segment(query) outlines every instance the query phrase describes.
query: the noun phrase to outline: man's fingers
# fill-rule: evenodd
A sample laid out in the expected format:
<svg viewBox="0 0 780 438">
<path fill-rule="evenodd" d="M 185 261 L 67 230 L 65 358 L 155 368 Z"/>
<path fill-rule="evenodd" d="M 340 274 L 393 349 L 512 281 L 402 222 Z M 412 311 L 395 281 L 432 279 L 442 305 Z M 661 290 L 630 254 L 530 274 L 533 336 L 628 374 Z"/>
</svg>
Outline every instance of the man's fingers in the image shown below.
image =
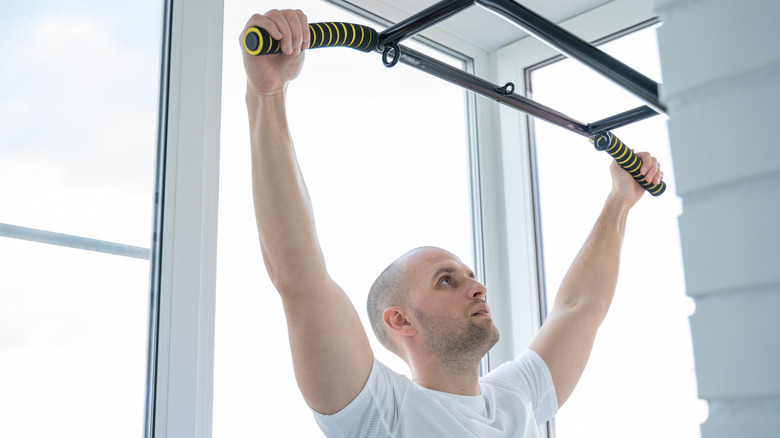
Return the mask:
<svg viewBox="0 0 780 438">
<path fill-rule="evenodd" d="M 266 30 L 271 38 L 278 40 L 282 40 L 283 35 L 277 24 L 266 16 L 258 14 L 253 14 L 250 18 L 239 36 L 239 45 L 243 48 L 245 43 L 244 41 L 247 30 L 253 27 L 257 27 Z"/>
<path fill-rule="evenodd" d="M 276 23 L 272 20 L 266 16 L 258 14 L 254 14 L 250 19 L 241 35 L 242 44 L 243 42 L 244 33 L 251 27 L 258 27 L 266 30 L 273 39 L 279 40 L 283 37 L 282 33 Z"/>
<path fill-rule="evenodd" d="M 269 19 L 277 28 L 281 34 L 281 38 L 273 38 L 280 40 L 280 46 L 282 53 L 289 55 L 293 53 L 292 45 L 293 31 L 286 15 L 286 11 L 273 10 L 266 13 L 265 17 Z M 296 24 L 297 26 L 297 19 Z"/>
<path fill-rule="evenodd" d="M 287 54 L 299 53 L 300 51 L 309 47 L 310 41 L 310 37 L 307 18 L 303 12 L 299 10 L 272 10 L 263 15 L 255 14 L 250 19 L 240 37 L 242 45 L 243 43 L 244 34 L 249 27 L 257 27 L 267 30 L 272 39 L 279 40 L 282 53 Z"/>
<path fill-rule="evenodd" d="M 642 152 L 637 154 L 643 163 L 640 172 L 644 176 L 646 180 L 651 182 L 656 185 L 659 184 L 663 176 L 663 173 L 660 169 L 660 165 L 655 157 L 646 152 Z"/>
<path fill-rule="evenodd" d="M 660 165 L 654 157 L 653 159 L 655 163 L 655 164 L 652 169 L 653 173 L 654 174 L 650 175 L 650 179 L 656 185 L 660 183 L 663 174 L 660 169 Z"/>
<path fill-rule="evenodd" d="M 290 37 L 289 40 L 285 39 L 283 47 L 284 54 L 288 54 L 299 53 L 301 45 L 302 33 L 299 20 L 296 12 L 291 10 L 284 10 L 282 13 L 284 17 L 290 33 Z"/>
<path fill-rule="evenodd" d="M 309 48 L 311 42 L 307 16 L 301 10 L 272 10 L 263 15 L 256 14 L 251 17 L 240 36 L 240 41 L 243 46 L 244 33 L 251 27 L 257 27 L 267 30 L 272 39 L 279 40 L 282 53 L 287 54 L 297 54 L 301 51 Z"/>
<path fill-rule="evenodd" d="M 299 24 L 300 34 L 300 38 L 294 38 L 293 43 L 293 47 L 299 49 L 295 52 L 297 53 L 301 50 L 309 49 L 310 39 L 310 35 L 307 16 L 300 10 L 296 9 L 297 10 L 292 11 Z"/>
</svg>

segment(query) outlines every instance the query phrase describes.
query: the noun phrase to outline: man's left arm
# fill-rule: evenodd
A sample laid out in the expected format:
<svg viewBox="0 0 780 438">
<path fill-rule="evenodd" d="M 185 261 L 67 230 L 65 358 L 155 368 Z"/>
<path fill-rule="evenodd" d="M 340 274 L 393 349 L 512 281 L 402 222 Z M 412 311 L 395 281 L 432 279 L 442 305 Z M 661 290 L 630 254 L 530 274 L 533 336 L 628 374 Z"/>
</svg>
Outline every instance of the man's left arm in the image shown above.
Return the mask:
<svg viewBox="0 0 780 438">
<path fill-rule="evenodd" d="M 613 298 L 617 282 L 622 242 L 629 210 L 642 196 L 644 189 L 626 172 L 613 161 L 611 168 L 613 188 L 588 238 L 563 279 L 551 311 L 536 337 L 529 347 L 541 356 L 550 370 L 560 407 L 568 399 L 581 376 L 591 352 L 597 331 L 606 315 Z M 641 172 L 647 180 L 658 184 L 663 176 L 656 159 L 646 153 L 637 153 L 643 162 Z"/>
</svg>

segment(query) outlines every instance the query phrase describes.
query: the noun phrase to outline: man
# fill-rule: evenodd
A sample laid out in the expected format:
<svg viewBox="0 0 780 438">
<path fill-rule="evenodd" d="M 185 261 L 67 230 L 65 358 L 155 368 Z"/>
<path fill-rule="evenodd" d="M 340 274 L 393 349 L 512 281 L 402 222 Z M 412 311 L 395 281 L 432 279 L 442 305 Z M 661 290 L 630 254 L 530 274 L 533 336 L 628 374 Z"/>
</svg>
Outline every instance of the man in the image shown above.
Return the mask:
<svg viewBox="0 0 780 438">
<path fill-rule="evenodd" d="M 451 253 L 438 248 L 418 248 L 403 255 L 381 274 L 369 293 L 368 310 L 373 329 L 382 344 L 405 360 L 410 367 L 414 382 L 376 362 L 358 314 L 342 289 L 329 277 L 318 241 L 311 204 L 295 155 L 285 113 L 285 94 L 288 83 L 298 76 L 310 41 L 306 16 L 301 11 L 286 10 L 253 16 L 246 25 L 265 28 L 273 38 L 281 40 L 283 54 L 253 57 L 244 52 L 244 63 L 248 78 L 246 99 L 250 124 L 254 201 L 263 258 L 270 277 L 281 296 L 287 321 L 296 381 L 326 436 L 383 437 L 536 437 L 538 425 L 549 419 L 569 397 L 586 364 L 598 328 L 608 310 L 616 285 L 620 250 L 628 212 L 645 191 L 614 162 L 612 168 L 613 188 L 589 237 L 563 281 L 549 317 L 526 352 L 480 379 L 477 363 L 499 338 L 485 300 L 486 288 L 475 279 L 473 272 Z M 644 164 L 641 170 L 647 180 L 659 183 L 663 175 L 655 158 L 640 152 Z"/>
</svg>

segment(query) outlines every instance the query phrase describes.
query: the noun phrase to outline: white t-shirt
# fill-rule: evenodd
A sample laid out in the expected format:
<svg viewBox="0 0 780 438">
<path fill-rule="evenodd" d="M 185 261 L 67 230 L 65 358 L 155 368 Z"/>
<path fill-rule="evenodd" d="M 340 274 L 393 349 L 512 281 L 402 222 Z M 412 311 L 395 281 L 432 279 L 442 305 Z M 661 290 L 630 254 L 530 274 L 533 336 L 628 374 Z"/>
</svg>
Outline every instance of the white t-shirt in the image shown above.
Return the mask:
<svg viewBox="0 0 780 438">
<path fill-rule="evenodd" d="M 480 379 L 481 396 L 463 396 L 431 390 L 414 383 L 405 376 L 394 372 L 379 362 L 375 360 L 367 382 L 359 395 L 342 410 L 332 415 L 324 415 L 314 412 L 316 421 L 327 437 L 334 438 L 359 437 L 426 438 L 495 437 L 538 438 L 538 426 L 550 419 L 557 412 L 557 399 L 551 375 L 548 368 L 540 356 L 532 350 L 526 350 L 515 360 L 505 363 Z"/>
</svg>

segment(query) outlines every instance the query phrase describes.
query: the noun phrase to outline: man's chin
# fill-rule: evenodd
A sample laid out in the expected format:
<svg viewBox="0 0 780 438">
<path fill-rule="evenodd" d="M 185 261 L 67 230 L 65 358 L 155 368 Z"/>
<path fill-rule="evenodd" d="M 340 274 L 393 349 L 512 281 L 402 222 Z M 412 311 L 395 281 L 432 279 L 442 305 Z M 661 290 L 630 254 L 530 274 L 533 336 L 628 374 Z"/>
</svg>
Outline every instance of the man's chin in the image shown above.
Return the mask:
<svg viewBox="0 0 780 438">
<path fill-rule="evenodd" d="M 484 327 L 484 334 L 482 343 L 485 347 L 485 353 L 491 349 L 498 341 L 500 337 L 498 329 L 495 326 L 491 320 L 489 326 Z"/>
<path fill-rule="evenodd" d="M 493 347 L 499 341 L 500 337 L 500 335 L 498 329 L 493 326 L 494 329 L 493 334 L 492 342 L 489 348 L 489 349 Z"/>
</svg>

